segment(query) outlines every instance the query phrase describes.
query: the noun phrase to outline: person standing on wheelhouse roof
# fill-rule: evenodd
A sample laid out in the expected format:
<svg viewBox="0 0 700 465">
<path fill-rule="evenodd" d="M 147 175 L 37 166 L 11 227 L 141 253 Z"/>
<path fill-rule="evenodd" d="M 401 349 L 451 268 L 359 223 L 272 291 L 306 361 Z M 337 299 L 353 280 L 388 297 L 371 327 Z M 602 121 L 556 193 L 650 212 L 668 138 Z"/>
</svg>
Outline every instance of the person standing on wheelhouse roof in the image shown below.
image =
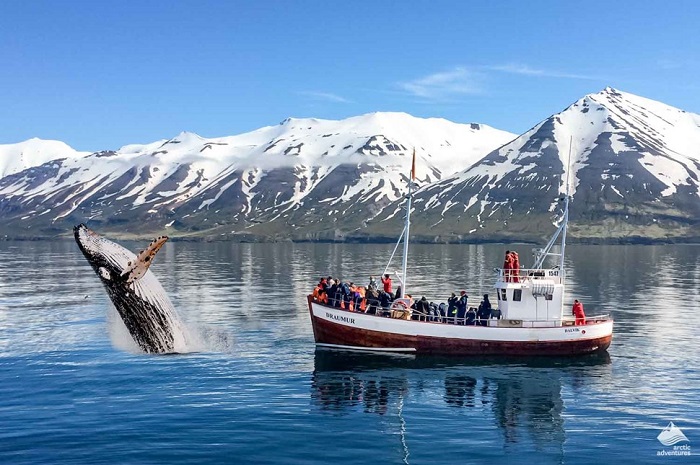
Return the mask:
<svg viewBox="0 0 700 465">
<path fill-rule="evenodd" d="M 508 249 L 505 254 L 503 269 L 504 277 L 506 282 L 510 282 L 511 280 L 512 271 L 514 267 L 514 260 L 511 253 Z"/>
</svg>

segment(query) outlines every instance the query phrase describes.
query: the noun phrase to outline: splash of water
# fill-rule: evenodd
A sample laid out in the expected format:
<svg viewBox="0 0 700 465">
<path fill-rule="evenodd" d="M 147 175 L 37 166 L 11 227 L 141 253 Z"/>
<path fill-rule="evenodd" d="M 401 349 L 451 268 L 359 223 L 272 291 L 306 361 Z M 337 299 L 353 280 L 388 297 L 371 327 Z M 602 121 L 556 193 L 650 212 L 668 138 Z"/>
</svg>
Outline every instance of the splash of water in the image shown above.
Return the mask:
<svg viewBox="0 0 700 465">
<path fill-rule="evenodd" d="M 175 352 L 182 354 L 205 352 L 224 353 L 232 352 L 234 347 L 234 339 L 232 334 L 217 327 L 184 322 L 178 319 L 176 323 L 177 330 L 173 331 L 175 339 L 174 344 Z M 107 327 L 111 342 L 116 349 L 135 354 L 144 354 L 143 350 L 135 342 L 115 308 L 111 305 L 107 315 Z"/>
</svg>

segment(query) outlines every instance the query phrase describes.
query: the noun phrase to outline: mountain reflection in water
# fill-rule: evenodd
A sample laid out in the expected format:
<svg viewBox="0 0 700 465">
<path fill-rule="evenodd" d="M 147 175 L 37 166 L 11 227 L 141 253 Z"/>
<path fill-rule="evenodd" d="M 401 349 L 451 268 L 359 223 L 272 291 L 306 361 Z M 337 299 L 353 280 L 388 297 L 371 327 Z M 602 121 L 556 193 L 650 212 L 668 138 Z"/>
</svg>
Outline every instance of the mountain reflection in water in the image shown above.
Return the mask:
<svg viewBox="0 0 700 465">
<path fill-rule="evenodd" d="M 565 409 L 562 390 L 576 391 L 590 380 L 600 380 L 610 375 L 611 361 L 607 353 L 571 359 L 549 358 L 506 358 L 500 357 L 469 359 L 425 357 L 406 355 L 385 355 L 323 349 L 316 349 L 311 388 L 311 396 L 315 405 L 322 411 L 341 415 L 359 411 L 368 414 L 401 415 L 400 421 L 406 423 L 409 436 L 411 432 L 411 416 L 407 412 L 415 402 L 428 402 L 441 397 L 447 409 L 473 409 L 486 430 L 495 428 L 499 431 L 503 448 L 524 441 L 530 443 L 538 450 L 555 446 L 562 450 L 566 437 L 563 413 Z M 430 427 L 440 431 L 440 424 L 435 424 Z M 425 420 L 420 420 L 421 425 L 425 428 Z"/>
</svg>

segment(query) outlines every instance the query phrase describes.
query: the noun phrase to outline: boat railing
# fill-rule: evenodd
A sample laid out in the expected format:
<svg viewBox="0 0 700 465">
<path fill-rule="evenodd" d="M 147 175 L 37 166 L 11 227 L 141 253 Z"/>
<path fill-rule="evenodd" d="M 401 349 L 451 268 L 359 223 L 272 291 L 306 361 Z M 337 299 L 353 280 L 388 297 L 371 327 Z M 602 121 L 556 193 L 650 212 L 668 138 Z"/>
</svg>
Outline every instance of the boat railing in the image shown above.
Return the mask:
<svg viewBox="0 0 700 465">
<path fill-rule="evenodd" d="M 542 280 L 553 281 L 558 284 L 561 283 L 562 274 L 560 269 L 557 267 L 550 269 L 531 269 L 527 268 L 511 269 L 495 268 L 494 270 L 498 277 L 497 282 L 512 282 L 517 283 L 532 282 Z"/>
<path fill-rule="evenodd" d="M 487 319 L 475 317 L 468 314 L 461 315 L 457 314 L 453 315 L 441 313 L 439 310 L 431 313 L 424 313 L 414 309 L 410 309 L 407 319 L 429 323 L 434 323 L 463 325 L 509 327 L 559 327 L 574 326 L 576 322 L 575 316 L 566 315 L 561 319 L 552 319 L 548 320 L 536 319 L 515 319 L 497 318 L 495 315 Z M 322 305 L 352 313 L 362 313 L 378 317 L 398 318 L 396 311 L 389 307 L 368 307 L 363 310 L 357 311 L 334 306 L 324 302 Z M 586 324 L 594 324 L 606 322 L 613 319 L 610 314 L 599 314 L 585 317 Z M 408 310 L 401 310 L 402 314 Z"/>
<path fill-rule="evenodd" d="M 537 328 L 548 327 L 567 327 L 576 325 L 575 318 L 569 318 L 545 320 L 537 319 L 506 319 L 493 317 L 486 319 L 450 316 L 432 315 L 427 315 L 413 310 L 411 319 L 426 322 L 461 325 L 485 326 L 494 327 L 518 327 L 522 328 L 527 327 Z M 609 314 L 601 314 L 585 318 L 585 325 L 603 323 L 613 319 Z"/>
</svg>

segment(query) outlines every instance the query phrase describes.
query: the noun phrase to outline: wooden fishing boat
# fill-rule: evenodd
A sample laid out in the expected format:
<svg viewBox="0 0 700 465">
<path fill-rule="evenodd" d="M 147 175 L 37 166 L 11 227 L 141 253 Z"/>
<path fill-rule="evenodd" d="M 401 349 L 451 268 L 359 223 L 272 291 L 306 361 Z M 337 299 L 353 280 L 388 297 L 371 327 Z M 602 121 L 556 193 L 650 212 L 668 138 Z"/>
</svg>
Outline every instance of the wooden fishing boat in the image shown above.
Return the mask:
<svg viewBox="0 0 700 465">
<path fill-rule="evenodd" d="M 308 303 L 316 345 L 343 349 L 449 355 L 550 355 L 554 356 L 584 354 L 606 351 L 611 343 L 613 330 L 613 318 L 606 314 L 576 318 L 565 310 L 565 284 L 566 272 L 564 264 L 570 195 L 568 187 L 564 202 L 564 211 L 561 223 L 545 247 L 537 251 L 534 266 L 524 269 L 496 269 L 495 288 L 499 318 L 492 317 L 472 324 L 466 319 L 442 314 L 419 314 L 410 308 L 412 301 L 408 298 L 407 271 L 411 201 L 413 186 L 411 181 L 406 203 L 405 226 L 397 245 L 404 239 L 402 270 L 398 275 L 404 297 L 397 299 L 388 307 L 374 312 L 354 311 L 319 301 L 309 294 Z M 552 266 L 544 265 L 549 257 L 559 258 L 558 263 Z M 558 254 L 552 251 L 557 242 L 561 245 Z M 411 179 L 415 178 L 415 151 Z"/>
</svg>

